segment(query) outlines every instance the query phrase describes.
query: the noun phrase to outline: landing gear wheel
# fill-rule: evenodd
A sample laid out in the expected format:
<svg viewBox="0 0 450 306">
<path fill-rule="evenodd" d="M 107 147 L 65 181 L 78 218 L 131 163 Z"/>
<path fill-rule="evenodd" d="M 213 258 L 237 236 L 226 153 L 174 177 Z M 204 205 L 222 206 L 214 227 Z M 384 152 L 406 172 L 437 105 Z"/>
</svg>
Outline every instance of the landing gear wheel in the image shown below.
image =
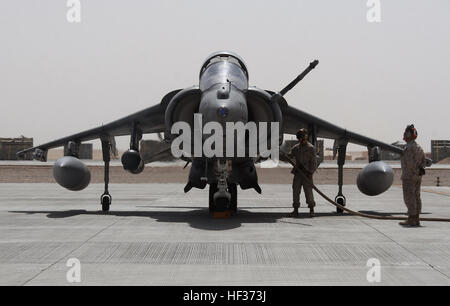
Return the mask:
<svg viewBox="0 0 450 306">
<path fill-rule="evenodd" d="M 103 194 L 101 197 L 101 201 L 102 209 L 103 212 L 107 212 L 109 211 L 112 200 L 112 199 L 111 195 L 107 194 Z"/>
<path fill-rule="evenodd" d="M 214 194 L 218 191 L 217 184 L 210 184 L 209 189 L 209 213 L 212 214 L 214 213 Z"/>
<path fill-rule="evenodd" d="M 341 206 L 345 206 L 346 204 L 346 200 L 345 196 L 341 195 L 337 195 L 339 196 L 336 196 L 335 201 L 337 203 L 341 205 Z M 337 213 L 343 213 L 344 210 L 341 208 L 337 207 L 336 209 Z"/>
<path fill-rule="evenodd" d="M 230 206 L 230 210 L 231 210 L 233 214 L 237 213 L 237 185 L 232 183 L 230 184 L 228 189 L 231 195 Z"/>
</svg>

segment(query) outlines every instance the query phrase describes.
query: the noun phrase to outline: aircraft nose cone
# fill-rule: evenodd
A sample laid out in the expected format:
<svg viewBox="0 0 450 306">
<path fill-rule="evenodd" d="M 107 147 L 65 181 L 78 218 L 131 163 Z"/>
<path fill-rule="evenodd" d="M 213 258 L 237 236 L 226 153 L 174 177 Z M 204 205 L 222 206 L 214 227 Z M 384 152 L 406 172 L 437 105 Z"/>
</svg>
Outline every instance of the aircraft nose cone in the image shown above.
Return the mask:
<svg viewBox="0 0 450 306">
<path fill-rule="evenodd" d="M 219 84 L 202 94 L 199 110 L 203 117 L 203 123 L 212 122 L 217 122 L 223 125 L 224 131 L 226 122 L 236 122 L 240 121 L 246 123 L 248 118 L 246 99 L 244 93 L 232 87 L 230 91 L 228 99 L 219 99 L 217 96 L 217 87 L 222 86 Z"/>
</svg>

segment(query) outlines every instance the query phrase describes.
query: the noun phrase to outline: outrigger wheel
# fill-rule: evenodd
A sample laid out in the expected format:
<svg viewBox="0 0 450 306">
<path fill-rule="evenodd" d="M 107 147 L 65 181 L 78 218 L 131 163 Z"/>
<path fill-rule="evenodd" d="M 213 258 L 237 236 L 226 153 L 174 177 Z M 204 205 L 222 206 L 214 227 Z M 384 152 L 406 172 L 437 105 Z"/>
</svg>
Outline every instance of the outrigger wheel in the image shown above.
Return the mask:
<svg viewBox="0 0 450 306">
<path fill-rule="evenodd" d="M 107 212 L 109 211 L 112 200 L 112 198 L 110 194 L 109 193 L 105 193 L 101 196 L 101 200 L 102 210 L 103 212 Z"/>
<path fill-rule="evenodd" d="M 345 196 L 341 195 L 337 195 L 339 196 L 336 196 L 335 201 L 337 203 L 341 205 L 341 206 L 345 206 L 346 204 L 346 200 Z M 336 209 L 337 213 L 343 213 L 344 210 L 341 208 L 337 207 Z"/>
</svg>

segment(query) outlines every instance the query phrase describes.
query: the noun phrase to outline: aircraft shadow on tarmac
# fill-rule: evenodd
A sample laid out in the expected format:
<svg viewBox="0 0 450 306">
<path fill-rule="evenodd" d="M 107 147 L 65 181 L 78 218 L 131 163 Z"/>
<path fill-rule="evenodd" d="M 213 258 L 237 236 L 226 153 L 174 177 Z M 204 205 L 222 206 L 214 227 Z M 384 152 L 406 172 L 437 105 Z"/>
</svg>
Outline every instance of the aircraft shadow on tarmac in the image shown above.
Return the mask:
<svg viewBox="0 0 450 306">
<path fill-rule="evenodd" d="M 158 222 L 164 222 L 168 223 L 175 222 L 188 224 L 193 228 L 205 230 L 228 230 L 237 228 L 246 223 L 274 223 L 278 222 L 303 226 L 313 226 L 310 221 L 318 218 L 331 216 L 338 217 L 347 217 L 351 215 L 346 213 L 338 214 L 334 212 L 324 213 L 316 213 L 314 219 L 310 218 L 308 213 L 300 213 L 297 218 L 289 217 L 287 212 L 261 212 L 249 211 L 244 209 L 238 210 L 237 214 L 225 219 L 214 218 L 208 214 L 208 208 L 200 209 L 196 207 L 147 206 L 154 208 L 171 208 L 184 209 L 188 208 L 193 209 L 188 211 L 156 211 L 152 210 L 146 211 L 110 211 L 106 213 L 101 211 L 74 210 L 56 211 L 39 211 L 35 210 L 25 211 L 9 211 L 12 213 L 35 214 L 46 214 L 46 218 L 69 218 L 82 215 L 115 216 L 120 217 L 143 217 L 155 219 Z M 269 207 L 260 207 L 260 209 L 265 209 Z M 251 207 L 252 211 L 254 209 L 259 207 Z"/>
</svg>

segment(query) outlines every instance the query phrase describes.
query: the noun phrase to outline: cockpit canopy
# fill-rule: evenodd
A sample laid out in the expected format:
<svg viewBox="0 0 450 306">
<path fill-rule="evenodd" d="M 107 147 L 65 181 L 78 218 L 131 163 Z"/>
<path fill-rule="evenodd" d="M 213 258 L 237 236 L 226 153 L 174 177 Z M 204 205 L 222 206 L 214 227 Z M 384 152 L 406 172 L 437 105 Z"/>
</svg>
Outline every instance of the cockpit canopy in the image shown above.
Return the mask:
<svg viewBox="0 0 450 306">
<path fill-rule="evenodd" d="M 205 60 L 200 71 L 200 77 L 209 65 L 215 62 L 223 60 L 227 60 L 239 66 L 244 72 L 248 80 L 248 71 L 246 66 L 243 60 L 240 56 L 233 52 L 227 51 L 220 51 L 212 54 Z"/>
<path fill-rule="evenodd" d="M 245 64 L 241 58 L 236 53 L 222 51 L 214 53 L 205 60 L 200 71 L 200 89 L 205 90 L 216 84 L 229 82 L 241 90 L 244 90 L 248 88 L 248 71 Z"/>
</svg>

